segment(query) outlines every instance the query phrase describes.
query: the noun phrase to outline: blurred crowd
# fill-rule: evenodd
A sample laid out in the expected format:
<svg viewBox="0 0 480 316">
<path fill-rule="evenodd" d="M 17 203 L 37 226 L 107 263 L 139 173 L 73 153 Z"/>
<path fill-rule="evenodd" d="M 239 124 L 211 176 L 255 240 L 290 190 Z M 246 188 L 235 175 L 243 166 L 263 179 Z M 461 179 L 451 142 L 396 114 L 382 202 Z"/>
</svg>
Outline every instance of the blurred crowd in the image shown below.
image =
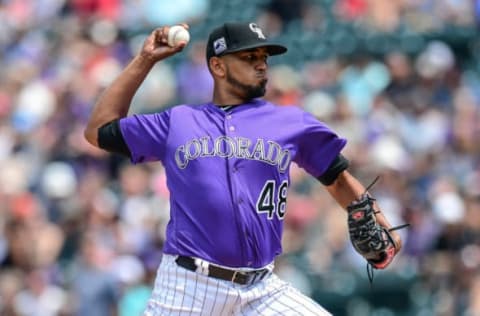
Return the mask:
<svg viewBox="0 0 480 316">
<path fill-rule="evenodd" d="M 378 55 L 362 50 L 341 56 L 334 54 L 321 59 L 296 57 L 298 63 L 272 63 L 267 98 L 282 106 L 299 106 L 312 113 L 349 141 L 344 153 L 351 162 L 351 170 L 366 186 L 379 174 L 380 180 L 371 190 L 393 225 L 409 222 L 411 227 L 400 231 L 405 248 L 387 271 L 376 272 L 372 287 L 368 287 L 364 260 L 355 253 L 348 239 L 345 214 L 316 180 L 294 165 L 285 222 L 284 253 L 277 261 L 276 272 L 338 315 L 480 315 L 480 91 L 480 77 L 474 65 L 479 51 L 476 43 L 460 43 L 470 49 L 468 55 L 447 41 L 428 36 L 455 24 L 475 33 L 480 2 L 467 0 L 328 0 L 307 1 L 271 0 L 210 2 L 206 0 L 153 1 L 147 0 L 0 0 L 0 197 L 0 316 L 140 315 L 148 298 L 161 254 L 165 228 L 169 215 L 169 194 L 161 163 L 132 165 L 127 159 L 92 148 L 83 138 L 83 130 L 95 100 L 141 46 L 146 35 L 156 26 L 184 21 L 191 23 L 192 41 L 182 54 L 157 65 L 135 97 L 131 112 L 140 113 L 159 111 L 175 104 L 205 102 L 211 98 L 212 82 L 204 60 L 206 34 L 195 29 L 209 30 L 227 16 L 235 20 L 233 5 L 248 6 L 241 16 L 257 22 L 279 39 L 295 24 L 307 32 L 321 25 L 329 7 L 335 20 L 358 28 L 387 33 L 406 28 L 425 39 L 415 53 L 395 49 Z M 341 45 L 349 46 L 348 37 Z"/>
</svg>

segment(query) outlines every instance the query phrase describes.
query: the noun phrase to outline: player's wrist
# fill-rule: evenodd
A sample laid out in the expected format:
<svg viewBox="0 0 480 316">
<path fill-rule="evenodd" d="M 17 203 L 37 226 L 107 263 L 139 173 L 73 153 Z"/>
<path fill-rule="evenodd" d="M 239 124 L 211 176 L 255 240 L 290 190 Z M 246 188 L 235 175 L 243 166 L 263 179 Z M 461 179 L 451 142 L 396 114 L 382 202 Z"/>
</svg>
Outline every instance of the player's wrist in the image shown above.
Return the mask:
<svg viewBox="0 0 480 316">
<path fill-rule="evenodd" d="M 397 253 L 401 250 L 402 246 L 402 241 L 399 234 L 396 232 L 395 231 L 391 231 L 390 233 L 394 243 L 396 253 Z"/>
<path fill-rule="evenodd" d="M 145 68 L 149 69 L 153 67 L 158 61 L 158 59 L 153 56 L 153 55 L 146 52 L 142 51 L 134 58 L 134 62 L 141 68 Z"/>
</svg>

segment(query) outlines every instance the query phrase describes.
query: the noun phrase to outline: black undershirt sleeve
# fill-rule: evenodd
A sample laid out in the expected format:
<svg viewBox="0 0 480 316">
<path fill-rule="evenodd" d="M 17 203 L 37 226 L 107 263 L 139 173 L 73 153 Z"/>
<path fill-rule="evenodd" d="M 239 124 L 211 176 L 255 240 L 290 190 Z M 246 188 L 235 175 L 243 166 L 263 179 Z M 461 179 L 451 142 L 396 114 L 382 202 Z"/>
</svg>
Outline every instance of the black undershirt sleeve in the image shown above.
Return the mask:
<svg viewBox="0 0 480 316">
<path fill-rule="evenodd" d="M 131 152 L 126 144 L 122 134 L 120 130 L 119 120 L 117 119 L 105 124 L 98 129 L 98 141 L 99 147 L 107 151 L 124 155 L 130 158 L 131 156 Z"/>
<path fill-rule="evenodd" d="M 340 173 L 348 168 L 349 164 L 349 162 L 343 155 L 339 154 L 330 165 L 326 171 L 320 176 L 317 179 L 323 184 L 327 186 L 333 184 L 333 183 L 337 178 Z"/>
</svg>

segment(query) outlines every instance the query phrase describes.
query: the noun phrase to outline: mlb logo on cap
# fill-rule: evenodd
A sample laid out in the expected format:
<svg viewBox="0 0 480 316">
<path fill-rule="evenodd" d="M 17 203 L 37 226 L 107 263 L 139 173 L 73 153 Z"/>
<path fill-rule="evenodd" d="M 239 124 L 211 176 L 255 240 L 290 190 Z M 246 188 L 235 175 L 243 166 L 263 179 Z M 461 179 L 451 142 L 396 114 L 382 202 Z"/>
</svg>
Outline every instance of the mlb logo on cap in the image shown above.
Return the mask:
<svg viewBox="0 0 480 316">
<path fill-rule="evenodd" d="M 214 41 L 213 45 L 213 49 L 214 49 L 216 55 L 220 54 L 226 50 L 227 48 L 227 46 L 226 41 L 224 37 L 222 37 Z"/>
</svg>

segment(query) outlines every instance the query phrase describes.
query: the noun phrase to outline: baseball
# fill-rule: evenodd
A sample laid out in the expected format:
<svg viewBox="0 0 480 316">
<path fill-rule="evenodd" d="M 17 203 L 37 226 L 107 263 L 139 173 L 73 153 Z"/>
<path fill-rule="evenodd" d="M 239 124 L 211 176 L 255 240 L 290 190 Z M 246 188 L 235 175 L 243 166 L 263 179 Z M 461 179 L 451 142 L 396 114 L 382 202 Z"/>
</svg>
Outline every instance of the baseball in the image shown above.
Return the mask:
<svg viewBox="0 0 480 316">
<path fill-rule="evenodd" d="M 169 46 L 173 47 L 177 46 L 182 42 L 188 43 L 190 39 L 190 35 L 187 29 L 186 30 L 183 26 L 177 25 L 170 27 L 168 34 L 168 37 L 167 41 Z"/>
</svg>

